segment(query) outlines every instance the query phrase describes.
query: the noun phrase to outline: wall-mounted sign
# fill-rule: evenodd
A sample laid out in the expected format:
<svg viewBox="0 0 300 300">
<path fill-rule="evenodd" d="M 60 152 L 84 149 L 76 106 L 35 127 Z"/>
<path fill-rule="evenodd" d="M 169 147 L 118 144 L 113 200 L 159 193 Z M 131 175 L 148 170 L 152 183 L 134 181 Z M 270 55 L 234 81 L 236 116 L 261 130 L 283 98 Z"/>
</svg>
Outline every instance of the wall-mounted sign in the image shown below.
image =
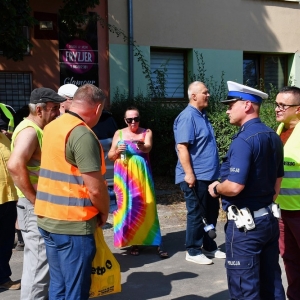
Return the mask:
<svg viewBox="0 0 300 300">
<path fill-rule="evenodd" d="M 97 27 L 96 21 L 89 21 L 84 27 L 84 35 L 81 37 L 73 36 L 69 35 L 64 22 L 59 22 L 59 51 L 60 73 L 60 85 L 71 83 L 80 86 L 86 83 L 90 83 L 98 86 L 98 50 Z"/>
</svg>

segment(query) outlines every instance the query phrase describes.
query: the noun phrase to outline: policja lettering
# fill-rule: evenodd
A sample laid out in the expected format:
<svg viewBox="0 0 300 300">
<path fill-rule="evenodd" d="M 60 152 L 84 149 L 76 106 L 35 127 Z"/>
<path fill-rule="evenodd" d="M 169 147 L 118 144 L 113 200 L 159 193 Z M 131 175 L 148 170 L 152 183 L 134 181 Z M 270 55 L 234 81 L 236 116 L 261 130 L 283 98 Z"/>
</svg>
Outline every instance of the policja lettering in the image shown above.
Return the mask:
<svg viewBox="0 0 300 300">
<path fill-rule="evenodd" d="M 91 272 L 94 276 L 94 274 L 102 276 L 100 275 L 103 275 L 106 271 L 106 269 L 111 269 L 112 267 L 112 262 L 109 260 L 107 260 L 105 264 L 105 267 L 98 266 L 96 267 L 92 267 L 92 272 Z"/>
<path fill-rule="evenodd" d="M 238 266 L 241 265 L 240 261 L 227 261 L 228 265 Z"/>
</svg>

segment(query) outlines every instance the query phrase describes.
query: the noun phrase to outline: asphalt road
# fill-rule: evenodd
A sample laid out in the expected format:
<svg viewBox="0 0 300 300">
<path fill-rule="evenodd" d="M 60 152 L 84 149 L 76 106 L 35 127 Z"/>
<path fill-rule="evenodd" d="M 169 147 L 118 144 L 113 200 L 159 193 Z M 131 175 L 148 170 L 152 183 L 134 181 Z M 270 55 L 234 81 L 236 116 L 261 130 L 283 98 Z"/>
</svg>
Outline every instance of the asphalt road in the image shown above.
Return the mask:
<svg viewBox="0 0 300 300">
<path fill-rule="evenodd" d="M 226 276 L 223 259 L 213 259 L 213 265 L 199 265 L 185 261 L 185 249 L 184 245 L 185 233 L 185 223 L 179 220 L 174 222 L 167 222 L 165 213 L 158 207 L 164 244 L 170 256 L 169 259 L 162 260 L 158 257 L 155 247 L 147 247 L 143 248 L 139 256 L 131 256 L 127 249 L 122 250 L 113 248 L 113 233 L 111 223 L 109 223 L 104 231 L 106 241 L 112 251 L 119 262 L 121 267 L 122 281 L 122 292 L 120 293 L 97 298 L 93 299 L 128 300 L 138 300 L 155 299 L 160 300 L 173 299 L 202 300 L 200 299 L 220 300 L 229 299 L 227 287 Z M 14 280 L 20 279 L 22 271 L 23 252 L 14 252 L 11 260 L 12 278 Z M 4 291 L 0 290 L 0 300 L 15 300 L 20 298 L 20 291 Z M 217 228 L 217 235 L 216 242 L 223 251 L 225 236 L 223 230 L 224 222 L 219 222 Z M 283 266 L 281 262 L 283 272 L 282 276 L 285 289 L 287 285 Z M 171 219 L 173 215 L 168 215 L 167 218 Z"/>
</svg>

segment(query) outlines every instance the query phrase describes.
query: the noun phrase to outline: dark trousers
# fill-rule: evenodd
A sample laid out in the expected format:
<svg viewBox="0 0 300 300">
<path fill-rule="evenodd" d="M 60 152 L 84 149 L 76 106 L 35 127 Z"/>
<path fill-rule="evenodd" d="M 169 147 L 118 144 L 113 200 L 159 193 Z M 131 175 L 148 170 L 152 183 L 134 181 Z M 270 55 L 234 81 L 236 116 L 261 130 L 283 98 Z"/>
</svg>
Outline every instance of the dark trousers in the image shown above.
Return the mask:
<svg viewBox="0 0 300 300">
<path fill-rule="evenodd" d="M 279 233 L 279 228 L 278 221 L 270 211 L 269 214 L 254 219 L 256 227 L 252 230 L 246 232 L 241 228 L 237 228 L 233 220 L 228 221 L 225 227 L 226 239 L 226 260 L 225 264 L 227 271 L 228 288 L 230 295 L 230 299 L 235 300 L 285 300 L 285 295 L 281 278 L 281 269 L 279 263 L 279 247 L 278 243 Z"/>
<path fill-rule="evenodd" d="M 280 231 L 280 238 L 279 242 L 280 248 L 280 252 L 284 262 L 287 279 L 288 283 L 287 294 L 288 299 L 292 300 L 296 300 L 300 298 L 300 211 L 293 211 L 281 210 L 281 218 L 279 223 Z"/>
<path fill-rule="evenodd" d="M 204 225 L 200 217 L 204 215 L 206 219 L 208 224 L 212 224 L 216 226 L 219 210 L 219 202 L 218 198 L 212 198 L 208 192 L 208 186 L 212 181 L 205 181 L 197 180 L 194 188 L 195 192 L 190 188 L 186 182 L 181 182 L 180 185 L 181 190 L 184 192 L 184 196 L 186 201 L 187 215 L 186 240 L 186 248 L 189 254 L 192 256 L 198 255 L 202 253 L 201 249 L 202 245 L 204 249 L 208 251 L 213 251 L 217 249 L 217 245 L 215 241 L 209 237 L 207 233 L 204 230 Z M 196 192 L 197 198 L 195 195 Z"/>
<path fill-rule="evenodd" d="M 4 283 L 10 280 L 11 272 L 9 262 L 12 254 L 12 250 L 14 245 L 15 229 L 15 224 L 17 216 L 16 205 L 17 201 L 11 201 L 0 205 L 0 284 Z"/>
</svg>

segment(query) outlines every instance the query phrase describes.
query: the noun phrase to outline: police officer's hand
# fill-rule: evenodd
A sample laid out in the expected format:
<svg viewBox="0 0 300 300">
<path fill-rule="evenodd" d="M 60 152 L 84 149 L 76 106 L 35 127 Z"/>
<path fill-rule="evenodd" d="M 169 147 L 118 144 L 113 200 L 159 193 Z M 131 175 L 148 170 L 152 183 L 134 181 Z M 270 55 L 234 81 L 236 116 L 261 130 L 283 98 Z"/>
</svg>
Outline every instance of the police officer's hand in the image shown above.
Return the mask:
<svg viewBox="0 0 300 300">
<path fill-rule="evenodd" d="M 189 185 L 190 188 L 195 186 L 196 178 L 194 174 L 186 174 L 184 178 L 185 182 Z"/>
<path fill-rule="evenodd" d="M 212 183 L 208 186 L 208 191 L 212 197 L 216 198 L 220 196 L 220 195 L 215 193 L 214 188 L 214 187 L 220 183 L 219 181 L 216 181 Z"/>
</svg>

